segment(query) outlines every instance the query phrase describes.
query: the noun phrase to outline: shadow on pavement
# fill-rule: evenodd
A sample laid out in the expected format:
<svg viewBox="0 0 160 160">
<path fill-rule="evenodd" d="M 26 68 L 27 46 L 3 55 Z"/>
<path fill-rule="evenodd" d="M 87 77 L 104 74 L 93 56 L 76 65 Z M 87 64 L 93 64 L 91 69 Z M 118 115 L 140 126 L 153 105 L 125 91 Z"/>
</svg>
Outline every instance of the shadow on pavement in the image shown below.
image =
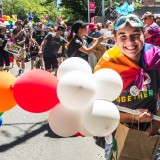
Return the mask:
<svg viewBox="0 0 160 160">
<path fill-rule="evenodd" d="M 64 138 L 57 135 L 54 133 L 53 132 L 50 128 L 48 122 L 49 121 L 42 121 L 44 122 L 34 123 L 34 125 L 29 128 L 22 136 L 15 138 L 17 139 L 11 142 L 6 144 L 0 145 L 0 152 L 4 152 L 12 148 L 18 146 L 16 145 L 20 145 L 24 143 L 30 139 L 47 130 L 48 132 L 49 133 L 45 134 L 45 137 L 56 138 Z M 33 131 L 29 131 L 32 130 L 30 129 L 37 125 L 40 125 L 38 124 L 42 124 L 39 128 Z M 6 131 L 2 131 L 0 132 L 6 136 L 7 132 Z M 16 125 L 14 124 L 3 124 L 6 125 Z M 22 123 L 20 124 L 21 126 L 22 124 Z M 19 125 L 19 124 L 15 124 L 18 125 Z M 8 136 L 10 136 L 9 134 Z"/>
</svg>

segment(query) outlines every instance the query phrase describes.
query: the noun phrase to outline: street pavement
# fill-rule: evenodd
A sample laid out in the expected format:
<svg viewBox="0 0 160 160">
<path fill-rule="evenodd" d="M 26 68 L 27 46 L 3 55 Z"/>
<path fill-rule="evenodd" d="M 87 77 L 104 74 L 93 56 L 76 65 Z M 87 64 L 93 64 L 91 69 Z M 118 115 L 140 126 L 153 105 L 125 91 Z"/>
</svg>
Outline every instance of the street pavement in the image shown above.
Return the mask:
<svg viewBox="0 0 160 160">
<path fill-rule="evenodd" d="M 104 160 L 104 150 L 97 146 L 93 138 L 91 137 L 76 137 L 62 138 L 53 133 L 50 129 L 48 122 L 48 118 L 49 112 L 41 113 L 36 114 L 25 111 L 18 106 L 17 106 L 12 109 L 6 112 L 2 116 L 3 120 L 3 124 L 0 128 L 0 160 Z M 9 71 L 16 76 L 18 72 L 18 69 L 15 63 L 14 67 Z M 26 70 L 30 68 L 30 62 L 26 62 Z"/>
</svg>

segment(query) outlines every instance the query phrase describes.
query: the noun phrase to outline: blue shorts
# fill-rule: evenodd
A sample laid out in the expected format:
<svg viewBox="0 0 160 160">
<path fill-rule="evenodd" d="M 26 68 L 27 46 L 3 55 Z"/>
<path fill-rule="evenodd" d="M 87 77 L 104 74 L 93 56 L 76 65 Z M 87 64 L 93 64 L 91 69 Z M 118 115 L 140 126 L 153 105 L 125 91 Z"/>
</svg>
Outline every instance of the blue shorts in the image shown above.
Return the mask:
<svg viewBox="0 0 160 160">
<path fill-rule="evenodd" d="M 38 56 L 31 56 L 31 60 L 35 61 L 37 57 Z"/>
</svg>

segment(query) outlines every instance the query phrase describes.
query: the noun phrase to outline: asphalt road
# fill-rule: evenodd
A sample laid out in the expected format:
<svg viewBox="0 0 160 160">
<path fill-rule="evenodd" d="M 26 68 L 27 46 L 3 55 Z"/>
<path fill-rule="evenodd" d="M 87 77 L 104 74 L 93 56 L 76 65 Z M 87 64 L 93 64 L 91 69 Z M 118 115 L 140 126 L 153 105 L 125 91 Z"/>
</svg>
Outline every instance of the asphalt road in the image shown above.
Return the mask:
<svg viewBox="0 0 160 160">
<path fill-rule="evenodd" d="M 77 137 L 61 138 L 54 134 L 50 129 L 48 123 L 48 116 L 49 112 L 38 114 L 30 113 L 21 109 L 18 105 L 12 109 L 4 113 L 2 117 L 3 119 L 3 124 L 0 128 L 0 160 L 104 160 L 104 150 L 97 146 L 94 141 L 93 137 Z M 14 67 L 9 71 L 16 76 L 18 72 L 18 69 L 15 64 Z M 26 62 L 26 69 L 29 69 L 30 62 Z"/>
</svg>

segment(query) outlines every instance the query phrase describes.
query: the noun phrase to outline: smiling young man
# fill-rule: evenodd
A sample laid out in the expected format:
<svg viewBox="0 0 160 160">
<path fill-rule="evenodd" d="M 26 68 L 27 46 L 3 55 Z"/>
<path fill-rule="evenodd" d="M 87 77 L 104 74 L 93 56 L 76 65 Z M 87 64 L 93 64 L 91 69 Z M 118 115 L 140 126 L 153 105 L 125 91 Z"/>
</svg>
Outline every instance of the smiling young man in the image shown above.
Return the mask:
<svg viewBox="0 0 160 160">
<path fill-rule="evenodd" d="M 138 27 L 132 27 L 128 22 L 125 27 L 119 30 L 115 33 L 115 40 L 119 48 L 125 55 L 126 56 L 135 63 L 138 64 L 140 60 L 141 56 L 141 54 L 140 53 L 143 47 L 144 43 L 144 36 L 143 29 Z"/>
<path fill-rule="evenodd" d="M 137 109 L 141 112 L 140 115 L 133 115 L 128 113 L 120 112 L 120 122 L 125 123 L 138 129 L 145 131 L 151 131 L 151 126 L 152 128 L 151 136 L 157 134 L 160 127 L 160 122 L 153 120 L 153 114 L 160 115 L 160 111 L 158 109 L 157 104 L 160 85 L 160 50 L 153 45 L 145 43 L 143 24 L 139 17 L 134 14 L 128 14 L 130 15 L 120 17 L 115 21 L 114 28 L 114 33 L 116 44 L 116 46 L 111 49 L 107 50 L 96 66 L 94 71 L 104 68 L 110 68 L 114 70 L 119 73 L 123 81 L 123 89 L 121 93 L 117 99 L 113 103 L 117 105 L 135 110 Z M 105 150 L 105 156 L 107 160 L 109 159 L 112 144 L 106 143 Z M 137 127 L 139 123 L 139 129 Z M 159 157 L 158 153 L 156 157 Z M 150 125 L 152 121 L 152 126 Z"/>
</svg>

